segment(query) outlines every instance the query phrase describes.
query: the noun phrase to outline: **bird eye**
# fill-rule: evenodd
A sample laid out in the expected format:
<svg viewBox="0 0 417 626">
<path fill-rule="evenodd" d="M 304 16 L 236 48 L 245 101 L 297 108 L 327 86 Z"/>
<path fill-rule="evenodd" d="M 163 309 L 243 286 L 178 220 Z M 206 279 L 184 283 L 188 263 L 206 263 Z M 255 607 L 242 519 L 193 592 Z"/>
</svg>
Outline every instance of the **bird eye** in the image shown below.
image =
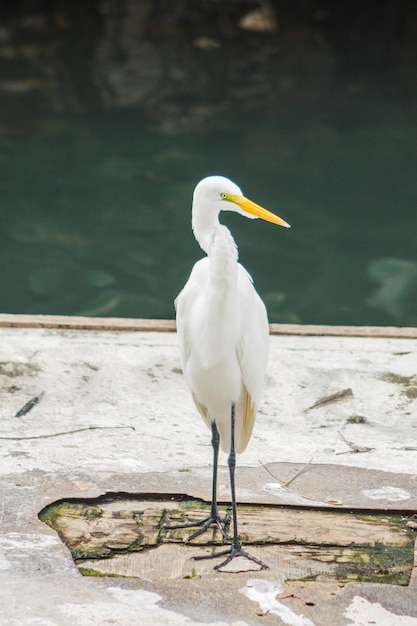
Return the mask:
<svg viewBox="0 0 417 626">
<path fill-rule="evenodd" d="M 226 192 L 225 194 L 224 192 L 220 194 L 221 198 L 225 200 L 226 198 L 227 200 L 227 197 Z"/>
</svg>

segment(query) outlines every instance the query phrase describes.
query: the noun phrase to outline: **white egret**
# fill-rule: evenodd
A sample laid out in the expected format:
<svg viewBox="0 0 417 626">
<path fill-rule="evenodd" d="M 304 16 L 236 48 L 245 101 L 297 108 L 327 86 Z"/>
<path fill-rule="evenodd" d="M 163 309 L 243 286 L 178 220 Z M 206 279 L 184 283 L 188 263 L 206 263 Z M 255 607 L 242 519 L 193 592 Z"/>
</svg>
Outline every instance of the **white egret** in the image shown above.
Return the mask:
<svg viewBox="0 0 417 626">
<path fill-rule="evenodd" d="M 222 568 L 236 556 L 244 556 L 264 567 L 264 563 L 243 550 L 239 539 L 236 510 L 235 477 L 236 453 L 243 452 L 249 441 L 260 400 L 267 360 L 269 328 L 265 306 L 255 289 L 250 276 L 238 261 L 237 247 L 228 228 L 219 223 L 219 212 L 234 211 L 248 218 L 259 218 L 289 228 L 285 221 L 244 197 L 239 187 L 227 178 L 220 176 L 210 176 L 200 181 L 194 191 L 192 209 L 192 227 L 196 239 L 207 256 L 196 263 L 185 286 L 175 301 L 178 337 L 183 371 L 195 404 L 205 423 L 212 430 L 213 472 L 211 513 L 207 519 L 182 526 L 202 526 L 187 539 L 191 540 L 208 529 L 211 524 L 217 524 L 224 536 L 229 537 L 217 510 L 217 469 L 219 444 L 228 455 L 233 521 L 233 541 L 230 548 L 207 556 L 193 557 L 197 559 L 228 555 L 226 560 L 214 568 Z"/>
</svg>

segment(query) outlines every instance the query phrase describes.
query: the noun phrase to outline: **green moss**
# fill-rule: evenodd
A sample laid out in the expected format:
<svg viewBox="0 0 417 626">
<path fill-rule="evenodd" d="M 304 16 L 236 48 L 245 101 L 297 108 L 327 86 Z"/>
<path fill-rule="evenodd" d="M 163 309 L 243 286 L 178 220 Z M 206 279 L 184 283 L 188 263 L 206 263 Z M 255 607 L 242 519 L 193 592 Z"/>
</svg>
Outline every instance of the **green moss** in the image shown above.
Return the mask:
<svg viewBox="0 0 417 626">
<path fill-rule="evenodd" d="M 58 526 L 57 522 L 58 518 L 64 516 L 79 517 L 87 518 L 90 519 L 102 517 L 102 509 L 98 506 L 88 506 L 82 503 L 64 502 L 60 502 L 60 503 L 47 506 L 39 513 L 39 519 L 56 530 Z"/>
<path fill-rule="evenodd" d="M 183 578 L 184 579 L 192 579 L 196 577 L 197 573 L 195 568 L 192 568 L 191 574 L 184 575 Z"/>
<path fill-rule="evenodd" d="M 355 549 L 349 561 L 345 563 L 338 563 L 336 574 L 336 578 L 341 581 L 347 582 L 349 581 L 383 583 L 387 584 L 406 585 L 408 584 L 413 565 L 413 542 L 409 542 L 403 546 L 387 546 L 380 544 L 368 547 L 363 547 Z"/>
<path fill-rule="evenodd" d="M 124 554 L 154 549 L 161 543 L 180 542 L 190 534 L 188 528 L 167 534 L 157 532 L 164 517 L 163 503 L 146 518 L 146 524 L 142 533 L 142 513 L 128 508 L 109 514 L 104 503 L 101 508 L 100 499 L 81 501 L 62 501 L 47 507 L 40 512 L 39 518 L 55 530 L 71 552 L 75 561 L 93 560 L 109 558 L 116 554 Z M 343 541 L 343 535 L 335 545 L 324 538 L 321 543 L 313 544 L 306 540 L 293 539 L 290 543 L 294 545 L 301 544 L 305 547 L 306 558 L 316 563 L 313 567 L 304 569 L 304 580 L 309 581 L 317 579 L 317 562 L 322 564 L 320 575 L 337 580 L 344 584 L 351 582 L 371 582 L 407 585 L 412 571 L 415 536 L 415 532 L 407 527 L 407 516 L 392 515 L 388 512 L 371 514 L 340 511 L 339 515 L 353 520 L 357 526 L 358 521 L 385 529 L 402 540 L 392 542 L 400 545 L 374 543 L 372 528 L 368 539 L 370 545 L 363 545 L 364 538 L 360 536 L 360 543 L 355 543 L 355 535 L 350 534 L 348 541 Z M 210 506 L 198 500 L 183 498 L 175 509 L 167 511 L 172 524 L 178 524 L 198 515 L 202 517 L 210 512 Z M 126 537 L 126 542 L 111 542 L 107 535 L 107 514 L 110 532 L 113 517 L 118 520 L 123 519 L 136 526 L 138 532 Z M 270 537 L 266 530 L 264 536 L 257 541 L 258 545 L 279 543 L 276 534 Z M 327 520 L 328 511 L 322 511 L 324 524 L 337 524 L 333 510 Z M 88 568 L 80 567 L 82 575 L 103 576 L 107 575 Z M 256 513 L 262 508 L 258 505 L 244 505 L 245 509 Z M 94 521 L 104 516 L 103 534 Z M 254 539 L 243 532 L 241 539 L 249 545 Z M 197 575 L 193 568 L 191 573 L 184 575 L 184 579 L 192 579 Z M 375 537 L 384 537 L 386 532 L 376 533 Z"/>
<path fill-rule="evenodd" d="M 84 576 L 97 577 L 102 577 L 119 578 L 123 578 L 123 576 L 116 574 L 103 573 L 91 568 L 78 567 L 79 572 Z"/>
</svg>

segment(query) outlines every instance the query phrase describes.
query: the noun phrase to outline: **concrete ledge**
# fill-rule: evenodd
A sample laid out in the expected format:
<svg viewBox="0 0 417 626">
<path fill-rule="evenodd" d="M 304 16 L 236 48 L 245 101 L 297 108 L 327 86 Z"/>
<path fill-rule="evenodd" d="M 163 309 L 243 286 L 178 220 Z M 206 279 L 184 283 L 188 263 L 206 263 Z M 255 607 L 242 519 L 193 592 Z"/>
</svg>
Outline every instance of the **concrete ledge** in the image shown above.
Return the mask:
<svg viewBox="0 0 417 626">
<path fill-rule="evenodd" d="M 138 331 L 175 332 L 176 328 L 174 320 L 93 317 L 73 316 L 47 315 L 0 314 L 0 327 L 25 328 L 46 328 L 82 330 L 105 330 Z M 417 328 L 409 327 L 359 326 L 276 324 L 270 324 L 270 335 L 332 336 L 355 337 L 380 337 L 417 338 Z"/>
<path fill-rule="evenodd" d="M 0 602 L 0 625 L 27 626 L 35 623 L 49 626 L 98 625 L 110 622 L 121 626 L 218 624 L 239 626 L 283 622 L 278 613 L 290 608 L 292 623 L 317 626 L 353 626 L 374 621 L 380 626 L 417 625 L 416 573 L 406 587 L 362 583 L 343 586 L 280 580 L 276 571 L 195 577 L 191 580 L 82 578 L 58 535 L 37 518 L 39 511 L 54 499 L 98 496 L 110 492 L 144 493 L 173 491 L 210 499 L 211 454 L 210 434 L 196 413 L 181 373 L 173 321 L 135 320 L 41 316 L 1 315 L 0 320 Z M 417 501 L 417 329 L 272 325 L 269 362 L 263 400 L 249 447 L 238 459 L 237 486 L 239 502 L 266 502 L 301 507 L 327 507 L 338 500 L 340 507 L 368 510 L 391 509 L 409 516 Z M 266 601 L 271 589 L 282 589 L 282 598 L 270 597 L 274 613 L 259 618 L 260 604 L 248 598 L 255 588 L 259 602 Z M 223 455 L 218 496 L 224 503 L 230 499 L 225 459 Z M 17 417 L 20 408 L 43 391 L 44 395 L 29 411 Z M 262 581 L 250 587 L 253 577 Z"/>
</svg>

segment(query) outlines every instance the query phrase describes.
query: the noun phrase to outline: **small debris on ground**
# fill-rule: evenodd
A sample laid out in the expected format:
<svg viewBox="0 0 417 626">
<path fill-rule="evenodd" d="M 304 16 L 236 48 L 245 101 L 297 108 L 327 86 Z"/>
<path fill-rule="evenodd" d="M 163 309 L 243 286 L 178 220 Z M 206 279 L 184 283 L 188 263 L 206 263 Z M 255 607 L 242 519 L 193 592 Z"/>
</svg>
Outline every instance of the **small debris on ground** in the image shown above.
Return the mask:
<svg viewBox="0 0 417 626">
<path fill-rule="evenodd" d="M 45 393 L 43 390 L 41 393 L 34 397 L 24 404 L 22 408 L 16 412 L 15 417 L 21 417 L 27 414 L 40 400 L 44 395 Z"/>
<path fill-rule="evenodd" d="M 316 401 L 316 402 L 305 410 L 306 411 L 313 409 L 320 408 L 332 403 L 347 400 L 353 399 L 353 392 L 351 388 L 348 388 L 343 390 L 339 391 L 327 396 L 325 396 Z"/>
</svg>

